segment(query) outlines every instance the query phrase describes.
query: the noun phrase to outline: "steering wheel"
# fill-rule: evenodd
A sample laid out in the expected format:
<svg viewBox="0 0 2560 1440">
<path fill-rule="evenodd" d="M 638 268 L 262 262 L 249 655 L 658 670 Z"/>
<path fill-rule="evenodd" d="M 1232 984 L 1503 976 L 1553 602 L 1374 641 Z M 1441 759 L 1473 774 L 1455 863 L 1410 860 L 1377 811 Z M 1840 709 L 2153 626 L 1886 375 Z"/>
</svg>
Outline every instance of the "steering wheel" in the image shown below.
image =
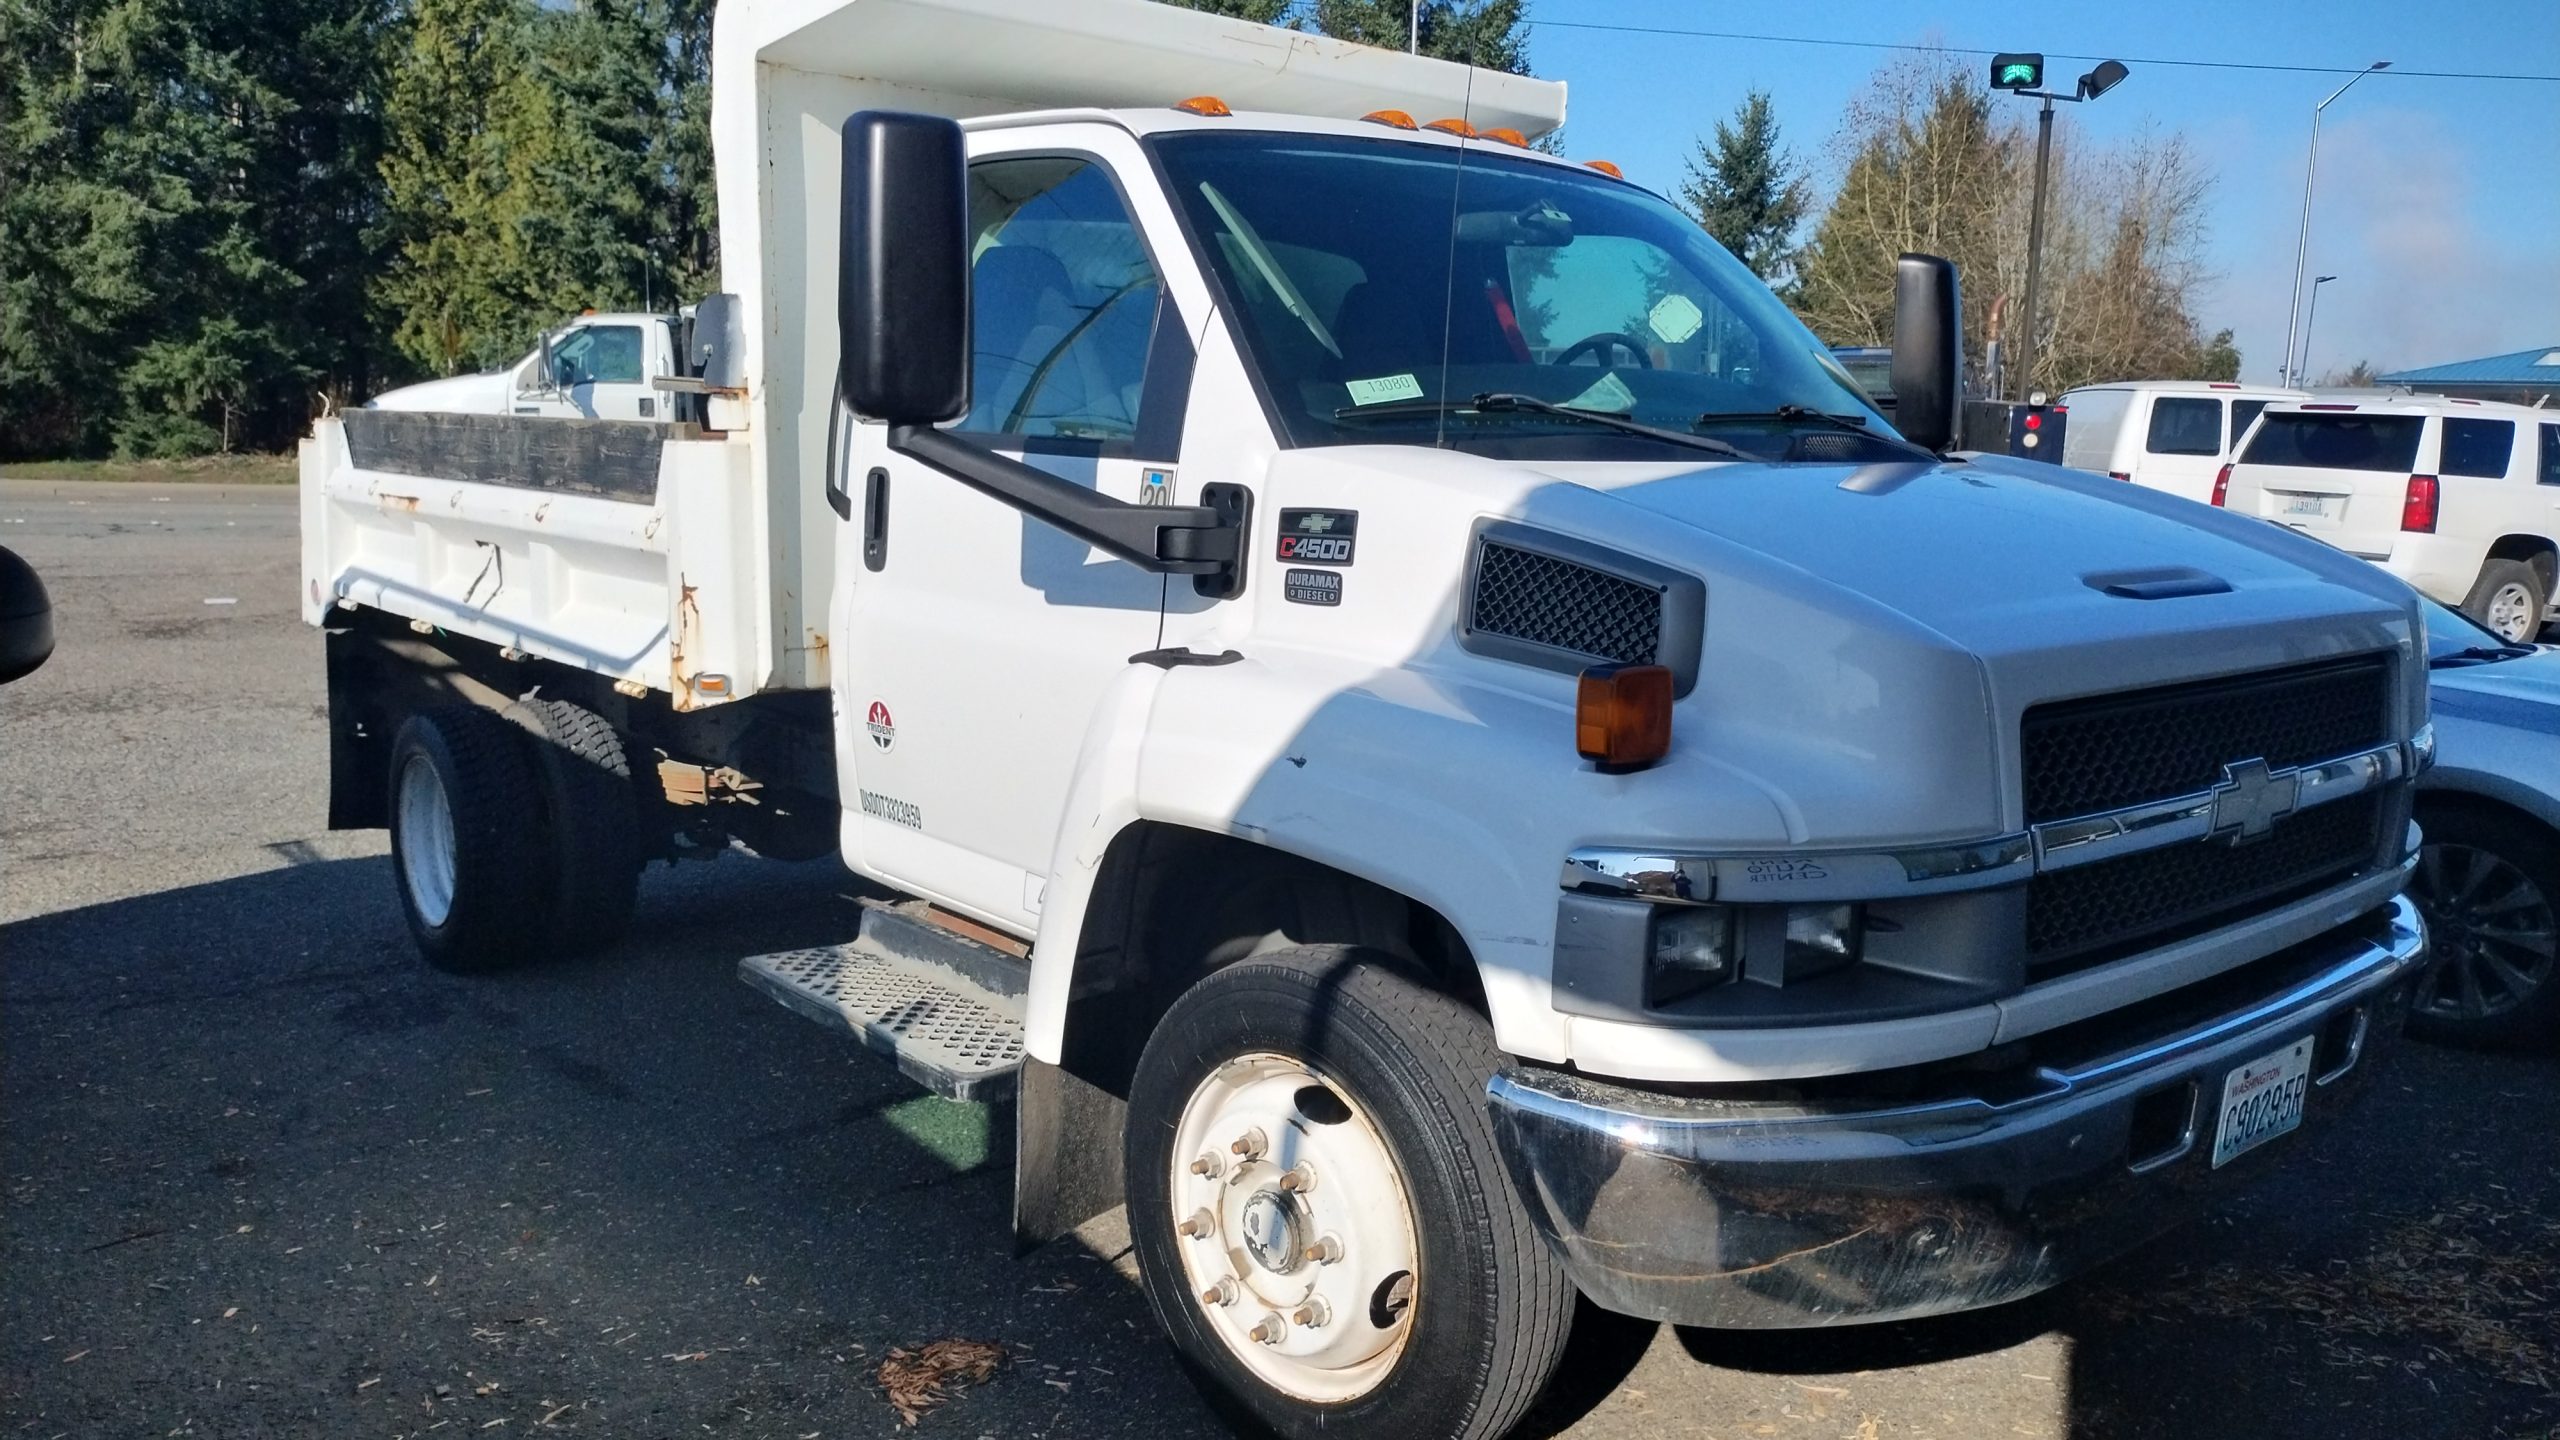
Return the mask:
<svg viewBox="0 0 2560 1440">
<path fill-rule="evenodd" d="M 1621 332 L 1598 332 L 1577 342 L 1558 353 L 1550 363 L 1557 365 L 1568 365 L 1588 350 L 1607 367 L 1611 362 L 1607 357 L 1610 351 L 1623 350 L 1633 357 L 1638 368 L 1654 369 L 1649 352 L 1640 340 Z"/>
</svg>

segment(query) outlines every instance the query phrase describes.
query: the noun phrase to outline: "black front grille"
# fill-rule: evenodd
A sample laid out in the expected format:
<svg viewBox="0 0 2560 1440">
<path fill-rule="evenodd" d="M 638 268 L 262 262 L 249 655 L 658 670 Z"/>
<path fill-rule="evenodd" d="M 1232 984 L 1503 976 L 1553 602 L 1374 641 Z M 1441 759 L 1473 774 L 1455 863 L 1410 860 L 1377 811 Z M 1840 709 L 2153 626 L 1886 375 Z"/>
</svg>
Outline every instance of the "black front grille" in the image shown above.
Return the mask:
<svg viewBox="0 0 2560 1440">
<path fill-rule="evenodd" d="M 2029 882 L 2027 926 L 2030 966 L 2046 973 L 2067 962 L 2092 964 L 2198 934 L 2341 882 L 2374 862 L 2386 792 L 2376 790 L 2286 816 L 2263 839 L 2234 846 L 2215 841 L 2178 843 L 2113 859 L 2038 874 Z"/>
<path fill-rule="evenodd" d="M 1655 664 L 1661 655 L 1664 603 L 1661 589 L 1584 565 L 1488 539 L 1481 546 L 1469 620 L 1472 630 L 1623 664 Z"/>
<path fill-rule="evenodd" d="M 2026 821 L 2031 825 L 2203 792 L 2221 782 L 2225 765 L 2256 758 L 2279 770 L 2369 749 L 2389 739 L 2389 669 L 2385 656 L 2376 655 L 2219 680 L 2039 705 L 2027 711 L 2022 726 L 2022 764 Z"/>
</svg>

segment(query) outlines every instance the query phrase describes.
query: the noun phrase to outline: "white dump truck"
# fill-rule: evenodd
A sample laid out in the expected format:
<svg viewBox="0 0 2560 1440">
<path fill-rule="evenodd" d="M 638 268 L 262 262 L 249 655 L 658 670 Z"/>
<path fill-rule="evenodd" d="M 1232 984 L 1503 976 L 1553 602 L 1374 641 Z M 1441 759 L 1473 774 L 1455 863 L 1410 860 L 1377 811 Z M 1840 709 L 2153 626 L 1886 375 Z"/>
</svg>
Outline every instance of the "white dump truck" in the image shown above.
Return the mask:
<svg viewBox="0 0 2560 1440">
<path fill-rule="evenodd" d="M 428 381 L 386 391 L 366 403 L 371 409 L 624 420 L 675 420 L 683 407 L 657 382 L 689 373 L 684 356 L 691 315 L 587 312 L 546 333 L 533 350 L 501 369 Z"/>
<path fill-rule="evenodd" d="M 335 825 L 389 827 L 401 900 L 428 961 L 462 971 L 610 941 L 648 859 L 728 845 L 841 860 L 895 894 L 838 945 L 746 960 L 743 978 L 950 1095 L 1011 1103 L 1020 1241 L 1038 1244 L 1123 1203 L 1152 1306 L 1189 1368 L 1253 1423 L 1288 1436 L 1492 1437 L 1514 1425 L 1555 1370 L 1578 1294 L 1624 1313 L 1712 1327 L 1818 1326 L 1942 1313 L 2028 1295 L 2169 1225 L 2220 1184 L 2304 1160 L 2306 1129 L 2339 1116 L 2395 1039 L 2424 943 L 2407 903 L 2412 778 L 2430 759 L 2421 617 L 2397 581 L 2277 526 L 2042 464 L 1955 458 L 1957 280 L 1943 261 L 1901 260 L 1891 426 L 1772 294 L 1660 195 L 1529 145 L 1564 120 L 1562 87 L 1129 0 L 730 0 L 716 19 L 714 104 L 725 295 L 698 320 L 697 419 L 670 425 L 368 411 L 323 419 L 302 453 L 305 616 L 327 632 Z"/>
</svg>

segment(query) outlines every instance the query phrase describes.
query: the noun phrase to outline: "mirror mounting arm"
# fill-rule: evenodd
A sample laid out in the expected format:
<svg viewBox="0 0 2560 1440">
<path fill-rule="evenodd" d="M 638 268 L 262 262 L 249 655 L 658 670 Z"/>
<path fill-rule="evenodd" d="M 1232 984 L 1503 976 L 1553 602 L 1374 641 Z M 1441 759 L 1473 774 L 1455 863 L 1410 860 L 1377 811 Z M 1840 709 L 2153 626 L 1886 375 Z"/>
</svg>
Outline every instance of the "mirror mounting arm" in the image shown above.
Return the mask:
<svg viewBox="0 0 2560 1440">
<path fill-rule="evenodd" d="M 1199 506 L 1163 506 L 1131 503 L 1092 491 L 928 425 L 891 424 L 887 446 L 1032 517 L 1152 573 L 1191 575 L 1200 594 L 1227 599 L 1241 593 L 1244 568 L 1243 540 L 1249 518 L 1250 493 L 1240 486 L 1209 486 Z"/>
</svg>

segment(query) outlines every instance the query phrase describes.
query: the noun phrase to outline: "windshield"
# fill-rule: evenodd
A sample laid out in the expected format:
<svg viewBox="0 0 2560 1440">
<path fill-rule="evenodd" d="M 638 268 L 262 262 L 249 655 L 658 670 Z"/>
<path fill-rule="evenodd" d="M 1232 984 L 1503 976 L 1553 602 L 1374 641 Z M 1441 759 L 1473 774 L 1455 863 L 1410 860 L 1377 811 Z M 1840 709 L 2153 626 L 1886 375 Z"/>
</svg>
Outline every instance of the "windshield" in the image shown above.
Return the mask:
<svg viewBox="0 0 2560 1440">
<path fill-rule="evenodd" d="M 1660 458 L 1677 450 L 1666 442 L 1521 408 L 1462 409 L 1477 394 L 1516 394 L 1682 433 L 1694 429 L 1766 458 L 1869 458 L 1840 452 L 1875 443 L 1807 419 L 1845 415 L 1884 435 L 1892 433 L 1848 375 L 1757 279 L 1666 201 L 1603 175 L 1501 154 L 1392 140 L 1195 131 L 1155 141 L 1171 187 L 1231 310 L 1287 442 L 1302 445 L 1439 441 L 1463 450 L 1525 458 Z"/>
</svg>

